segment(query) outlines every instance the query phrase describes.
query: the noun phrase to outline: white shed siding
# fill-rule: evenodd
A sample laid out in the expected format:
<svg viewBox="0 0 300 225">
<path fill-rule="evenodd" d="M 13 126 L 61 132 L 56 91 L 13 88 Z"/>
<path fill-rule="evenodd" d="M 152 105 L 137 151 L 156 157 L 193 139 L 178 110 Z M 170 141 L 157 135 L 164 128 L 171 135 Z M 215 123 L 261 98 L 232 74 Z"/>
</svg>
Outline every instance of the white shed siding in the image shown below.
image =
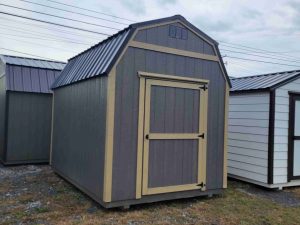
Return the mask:
<svg viewBox="0 0 300 225">
<path fill-rule="evenodd" d="M 288 175 L 288 138 L 289 116 L 289 91 L 300 92 L 300 79 L 298 79 L 285 85 L 281 87 L 276 90 L 275 107 L 275 119 L 274 142 L 274 178 L 273 180 L 274 184 L 287 183 Z"/>
<path fill-rule="evenodd" d="M 268 174 L 268 144 L 269 122 L 269 108 L 270 100 L 269 93 L 257 93 L 253 94 L 230 95 L 229 103 L 229 118 L 228 125 L 229 123 L 228 144 L 228 170 L 229 174 L 246 178 L 256 181 L 266 183 Z M 280 171 L 275 171 L 281 175 Z"/>
</svg>

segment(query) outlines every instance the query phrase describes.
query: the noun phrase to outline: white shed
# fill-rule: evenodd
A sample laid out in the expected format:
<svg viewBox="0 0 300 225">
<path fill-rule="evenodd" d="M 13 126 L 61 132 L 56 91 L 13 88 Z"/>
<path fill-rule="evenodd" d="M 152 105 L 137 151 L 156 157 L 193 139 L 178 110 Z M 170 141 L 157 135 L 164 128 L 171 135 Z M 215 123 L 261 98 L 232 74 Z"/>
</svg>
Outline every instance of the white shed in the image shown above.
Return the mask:
<svg viewBox="0 0 300 225">
<path fill-rule="evenodd" d="M 238 78 L 231 78 L 232 86 L 229 103 L 228 158 L 228 175 L 231 177 L 266 187 L 271 188 L 283 188 L 283 187 L 300 185 L 300 70 L 296 71 L 291 71 Z"/>
</svg>

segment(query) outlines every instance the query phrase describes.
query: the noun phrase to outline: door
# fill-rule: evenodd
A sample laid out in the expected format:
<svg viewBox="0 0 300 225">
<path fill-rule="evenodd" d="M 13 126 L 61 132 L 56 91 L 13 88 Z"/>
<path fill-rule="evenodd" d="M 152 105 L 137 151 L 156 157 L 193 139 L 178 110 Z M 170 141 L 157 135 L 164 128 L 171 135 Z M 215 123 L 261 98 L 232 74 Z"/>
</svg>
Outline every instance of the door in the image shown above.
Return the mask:
<svg viewBox="0 0 300 225">
<path fill-rule="evenodd" d="M 207 135 L 206 131 L 207 123 L 207 88 L 206 84 L 196 83 L 191 83 L 180 81 L 173 81 L 150 79 L 145 79 L 144 129 L 143 158 L 143 171 L 142 194 L 145 195 L 200 189 L 205 190 L 206 172 L 206 139 Z"/>
<path fill-rule="evenodd" d="M 300 94 L 291 94 L 290 99 L 290 124 L 289 129 L 290 133 L 289 138 L 289 179 L 292 180 L 296 179 L 300 179 Z"/>
</svg>

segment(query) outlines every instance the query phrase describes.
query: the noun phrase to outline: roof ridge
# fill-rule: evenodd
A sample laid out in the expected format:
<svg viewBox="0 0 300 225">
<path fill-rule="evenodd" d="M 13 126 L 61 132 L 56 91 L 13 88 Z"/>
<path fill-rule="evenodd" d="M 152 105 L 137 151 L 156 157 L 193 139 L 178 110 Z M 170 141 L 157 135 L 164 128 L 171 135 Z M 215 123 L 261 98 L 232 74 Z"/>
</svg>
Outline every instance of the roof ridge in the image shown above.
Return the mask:
<svg viewBox="0 0 300 225">
<path fill-rule="evenodd" d="M 243 77 L 233 77 L 229 79 L 234 80 L 245 79 L 258 77 L 269 76 L 281 74 L 287 73 L 300 72 L 300 68 L 299 70 L 293 70 L 285 71 L 270 73 L 256 75 L 252 75 Z"/>
<path fill-rule="evenodd" d="M 15 58 L 24 59 L 33 60 L 37 60 L 41 61 L 50 62 L 57 63 L 66 64 L 66 62 L 53 60 L 48 60 L 35 58 L 27 57 L 19 56 L 11 55 L 1 54 L 2 57 L 8 57 Z"/>
</svg>

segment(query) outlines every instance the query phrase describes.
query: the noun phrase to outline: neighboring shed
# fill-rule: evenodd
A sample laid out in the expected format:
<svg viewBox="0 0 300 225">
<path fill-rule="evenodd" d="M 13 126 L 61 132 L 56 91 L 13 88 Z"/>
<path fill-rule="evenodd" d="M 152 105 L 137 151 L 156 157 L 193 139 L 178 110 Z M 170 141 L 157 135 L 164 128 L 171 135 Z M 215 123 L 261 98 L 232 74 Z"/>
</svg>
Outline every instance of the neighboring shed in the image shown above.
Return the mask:
<svg viewBox="0 0 300 225">
<path fill-rule="evenodd" d="M 35 163 L 48 162 L 49 158 L 51 125 L 52 99 L 52 92 L 50 88 L 55 78 L 59 75 L 65 64 L 60 62 L 47 61 L 43 60 L 3 55 L 0 55 L 0 160 L 4 165 L 11 164 Z"/>
<path fill-rule="evenodd" d="M 134 24 L 71 59 L 53 85 L 54 93 L 54 115 L 52 135 L 52 159 L 51 164 L 55 171 L 105 207 L 113 207 L 172 199 L 215 194 L 220 193 L 226 186 L 226 143 L 226 111 L 230 82 L 223 64 L 216 42 L 180 16 L 175 16 L 167 18 Z"/>
<path fill-rule="evenodd" d="M 290 186 L 300 185 L 300 79 L 300 70 L 269 74 L 231 79 L 232 85 L 229 108 L 228 170 L 229 176 L 270 188 L 280 188 Z"/>
</svg>

